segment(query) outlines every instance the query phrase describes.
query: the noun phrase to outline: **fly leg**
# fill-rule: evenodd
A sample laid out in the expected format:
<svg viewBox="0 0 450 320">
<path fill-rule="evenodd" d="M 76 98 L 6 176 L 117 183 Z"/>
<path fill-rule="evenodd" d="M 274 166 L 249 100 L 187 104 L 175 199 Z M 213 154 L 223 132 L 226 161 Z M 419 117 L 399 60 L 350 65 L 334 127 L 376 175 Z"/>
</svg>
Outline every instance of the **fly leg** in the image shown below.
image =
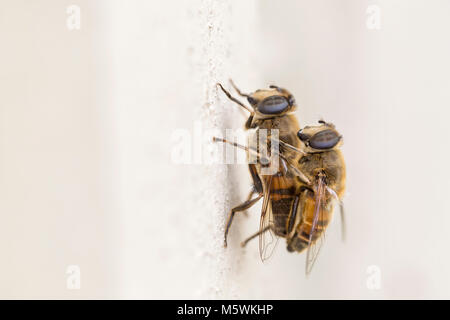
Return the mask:
<svg viewBox="0 0 450 320">
<path fill-rule="evenodd" d="M 253 187 L 246 201 L 242 204 L 232 209 L 229 215 L 226 226 L 224 236 L 224 247 L 227 247 L 227 236 L 235 213 L 240 211 L 244 211 L 254 205 L 257 201 L 263 197 L 263 188 L 262 183 L 257 173 L 255 164 L 249 164 L 249 169 L 252 179 L 253 183 Z M 252 199 L 251 198 L 256 192 L 258 195 L 256 198 Z"/>
<path fill-rule="evenodd" d="M 262 183 L 258 175 L 257 170 L 255 164 L 249 164 L 249 170 L 252 178 L 252 182 L 253 182 L 252 188 L 247 198 L 247 201 L 249 201 L 255 193 L 259 194 L 263 193 L 263 188 Z M 247 213 L 245 210 L 245 214 L 247 215 Z"/>
<path fill-rule="evenodd" d="M 247 97 L 248 99 L 249 95 L 247 94 L 242 93 L 240 89 L 236 86 L 232 79 L 229 79 L 230 84 L 231 84 L 234 89 L 239 95 L 243 97 Z"/>
<path fill-rule="evenodd" d="M 224 247 L 227 247 L 227 236 L 233 219 L 236 212 L 240 212 L 245 210 L 251 207 L 252 206 L 264 196 L 261 192 L 256 198 L 249 200 L 246 201 L 240 205 L 237 206 L 232 209 L 231 210 L 227 220 L 224 236 Z"/>
<path fill-rule="evenodd" d="M 246 199 L 246 201 L 250 201 L 248 200 L 252 199 L 253 195 L 256 193 L 257 193 L 254 184 L 253 186 L 252 184 L 251 189 Z M 248 216 L 248 214 L 246 210 L 242 212 L 245 214 L 243 215 Z"/>
<path fill-rule="evenodd" d="M 230 100 L 236 103 L 248 111 L 252 114 L 253 114 L 253 111 L 249 107 L 245 105 L 240 101 L 232 96 L 220 83 L 215 84 L 221 88 L 221 89 Z"/>
<path fill-rule="evenodd" d="M 268 163 L 271 161 L 262 155 L 255 149 L 251 147 L 246 146 L 224 139 L 217 137 L 213 137 L 213 142 L 220 142 L 232 145 L 233 146 L 240 149 L 245 150 L 248 154 L 252 154 L 262 158 L 260 159 Z"/>
<path fill-rule="evenodd" d="M 241 247 L 245 247 L 246 246 L 248 242 L 262 234 L 269 230 L 271 228 L 270 226 L 266 226 L 265 228 L 257 232 L 249 237 L 241 243 Z"/>
<path fill-rule="evenodd" d="M 228 217 L 225 230 L 224 237 L 224 247 L 227 247 L 227 236 L 233 219 L 236 212 L 244 211 L 252 206 L 259 200 L 263 197 L 263 186 L 261 181 L 257 172 L 256 165 L 254 164 L 249 164 L 249 170 L 253 181 L 254 189 L 250 194 L 245 202 L 238 206 L 232 209 Z M 240 145 L 236 143 L 228 141 L 224 139 L 213 137 L 213 142 L 218 142 L 229 143 L 235 147 L 240 148 L 250 153 L 252 152 L 258 155 L 260 154 L 257 151 L 248 147 Z M 251 200 L 251 197 L 254 193 L 258 193 L 257 197 Z"/>
</svg>

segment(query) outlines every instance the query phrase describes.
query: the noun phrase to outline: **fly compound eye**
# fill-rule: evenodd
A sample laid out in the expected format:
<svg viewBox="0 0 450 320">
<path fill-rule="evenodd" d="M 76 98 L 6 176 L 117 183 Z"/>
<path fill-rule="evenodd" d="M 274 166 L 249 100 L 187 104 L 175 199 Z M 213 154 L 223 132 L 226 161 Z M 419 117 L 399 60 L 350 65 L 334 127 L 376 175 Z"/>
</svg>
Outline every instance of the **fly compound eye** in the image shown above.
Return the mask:
<svg viewBox="0 0 450 320">
<path fill-rule="evenodd" d="M 334 131 L 329 129 L 318 132 L 314 136 L 313 135 L 309 141 L 310 148 L 311 147 L 315 149 L 330 149 L 337 145 L 341 137 Z"/>
<path fill-rule="evenodd" d="M 258 106 L 258 111 L 263 114 L 272 115 L 283 113 L 285 111 L 289 108 L 289 104 L 286 98 L 282 96 L 270 96 L 261 101 Z"/>
</svg>

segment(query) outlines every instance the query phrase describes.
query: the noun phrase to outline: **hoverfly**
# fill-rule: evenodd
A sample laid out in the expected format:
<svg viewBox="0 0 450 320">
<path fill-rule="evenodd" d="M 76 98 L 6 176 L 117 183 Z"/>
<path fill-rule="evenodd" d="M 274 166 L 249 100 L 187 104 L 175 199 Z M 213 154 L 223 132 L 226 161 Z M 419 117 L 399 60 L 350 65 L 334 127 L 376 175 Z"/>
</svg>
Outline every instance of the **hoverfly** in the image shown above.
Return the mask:
<svg viewBox="0 0 450 320">
<path fill-rule="evenodd" d="M 227 235 L 236 212 L 242 212 L 249 208 L 263 198 L 259 231 L 243 242 L 242 246 L 246 245 L 251 239 L 259 237 L 259 246 L 260 256 L 263 261 L 270 257 L 279 237 L 287 238 L 289 251 L 304 251 L 302 239 L 309 230 L 307 269 L 308 274 L 317 255 L 314 249 L 319 235 L 323 234 L 325 218 L 321 219 L 331 207 L 331 202 L 326 196 L 333 186 L 324 185 L 329 182 L 325 177 L 326 172 L 320 171 L 320 178 L 316 177 L 316 172 L 306 163 L 313 163 L 319 167 L 323 165 L 321 160 L 301 162 L 303 158 L 323 151 L 318 144 L 321 136 L 308 136 L 308 141 L 302 140 L 303 136 L 299 134 L 304 132 L 318 134 L 313 127 L 307 127 L 300 131 L 298 122 L 293 113 L 296 109 L 295 99 L 290 92 L 285 89 L 272 85 L 268 89 L 258 90 L 250 94 L 244 94 L 231 82 L 233 87 L 239 95 L 246 98 L 251 107 L 246 106 L 242 102 L 235 98 L 220 84 L 218 85 L 228 98 L 251 113 L 245 124 L 245 129 L 255 129 L 256 133 L 261 129 L 272 130 L 276 129 L 279 133 L 278 140 L 280 151 L 270 155 L 282 164 L 275 173 L 268 175 L 261 174 L 264 165 L 260 162 L 248 165 L 253 182 L 252 189 L 245 202 L 231 209 L 227 221 L 224 234 L 224 246 L 227 247 Z M 259 149 L 239 145 L 223 139 L 214 138 L 214 141 L 229 143 L 250 152 L 260 155 Z M 311 220 L 314 226 L 308 230 L 304 228 Z M 311 205 L 313 205 L 313 219 L 309 219 Z M 268 137 L 270 144 L 273 137 Z"/>
<path fill-rule="evenodd" d="M 307 126 L 298 132 L 298 136 L 303 145 L 298 151 L 302 156 L 298 163 L 298 169 L 309 178 L 312 183 L 301 187 L 299 210 L 294 225 L 287 238 L 287 251 L 303 252 L 307 247 L 306 268 L 306 274 L 310 272 L 324 240 L 325 230 L 331 219 L 335 200 L 340 204 L 341 224 L 342 237 L 345 238 L 345 226 L 343 205 L 342 200 L 345 190 L 346 170 L 343 156 L 339 148 L 342 144 L 342 137 L 336 130 L 333 124 L 321 120 L 319 126 Z M 286 148 L 293 148 L 281 142 Z"/>
</svg>

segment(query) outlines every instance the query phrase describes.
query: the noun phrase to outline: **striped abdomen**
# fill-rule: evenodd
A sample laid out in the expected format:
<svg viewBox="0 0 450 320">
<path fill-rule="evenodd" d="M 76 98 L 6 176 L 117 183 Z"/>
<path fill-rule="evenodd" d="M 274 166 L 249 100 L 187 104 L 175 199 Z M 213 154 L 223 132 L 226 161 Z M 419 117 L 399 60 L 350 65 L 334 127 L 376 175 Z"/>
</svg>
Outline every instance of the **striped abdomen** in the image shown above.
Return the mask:
<svg viewBox="0 0 450 320">
<path fill-rule="evenodd" d="M 289 178 L 280 174 L 279 174 L 272 177 L 270 189 L 271 223 L 273 232 L 279 236 L 285 237 L 288 233 L 292 212 L 296 212 L 298 207 L 299 198 L 296 194 L 296 186 L 297 184 L 294 178 Z"/>
<path fill-rule="evenodd" d="M 299 220 L 300 220 L 287 244 L 287 248 L 289 252 L 295 251 L 300 252 L 308 247 L 315 212 L 316 204 L 316 200 L 313 192 L 309 190 L 305 190 L 301 194 L 298 214 L 300 215 Z M 316 225 L 315 231 L 311 240 L 313 244 L 322 234 L 330 222 L 333 209 L 333 204 L 330 198 L 327 198 L 324 203 Z"/>
</svg>

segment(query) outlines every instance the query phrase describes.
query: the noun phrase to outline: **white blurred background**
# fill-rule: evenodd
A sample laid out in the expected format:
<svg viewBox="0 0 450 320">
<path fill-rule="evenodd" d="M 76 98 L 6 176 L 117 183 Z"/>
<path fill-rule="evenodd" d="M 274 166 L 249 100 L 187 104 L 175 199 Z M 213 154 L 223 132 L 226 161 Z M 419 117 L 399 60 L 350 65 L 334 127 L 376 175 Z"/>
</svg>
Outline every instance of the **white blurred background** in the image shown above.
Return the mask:
<svg viewBox="0 0 450 320">
<path fill-rule="evenodd" d="M 450 3 L 445 0 L 248 1 L 120 1 L 0 0 L 0 253 L 0 298 L 196 298 L 351 299 L 450 298 L 450 212 L 449 135 L 447 127 L 450 101 L 450 44 L 447 40 L 450 26 Z M 256 241 L 243 251 L 238 243 L 257 229 L 260 204 L 251 210 L 248 217 L 238 215 L 233 225 L 228 249 L 222 249 L 223 224 L 229 209 L 245 198 L 250 182 L 245 165 L 173 164 L 174 131 L 188 129 L 194 139 L 196 124 L 205 128 L 242 128 L 244 120 L 236 106 L 216 92 L 214 85 L 231 77 L 246 93 L 275 83 L 293 92 L 299 105 L 298 117 L 302 126 L 322 118 L 334 123 L 344 137 L 348 192 L 345 199 L 348 227 L 347 242 L 341 243 L 338 218 L 328 229 L 327 241 L 309 279 L 304 276 L 305 255 L 288 254 L 282 241 L 269 263 L 260 262 Z M 65 273 L 72 264 L 78 267 L 80 289 L 68 286 L 74 275 Z M 67 9 L 74 5 L 80 9 L 80 29 L 72 29 L 76 12 Z"/>
</svg>

